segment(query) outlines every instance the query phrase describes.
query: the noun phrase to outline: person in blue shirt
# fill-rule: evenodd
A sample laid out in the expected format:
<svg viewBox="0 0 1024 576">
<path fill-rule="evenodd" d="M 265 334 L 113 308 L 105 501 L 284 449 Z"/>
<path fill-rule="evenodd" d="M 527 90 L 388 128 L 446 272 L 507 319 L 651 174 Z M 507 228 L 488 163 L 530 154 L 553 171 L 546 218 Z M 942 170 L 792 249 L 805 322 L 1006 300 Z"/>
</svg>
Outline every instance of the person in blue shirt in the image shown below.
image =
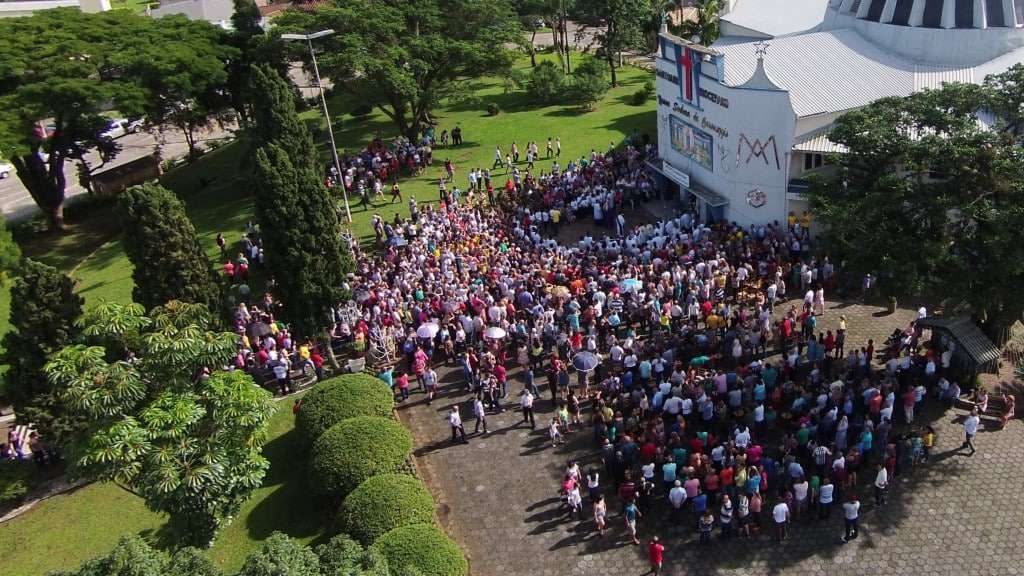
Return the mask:
<svg viewBox="0 0 1024 576">
<path fill-rule="evenodd" d="M 662 465 L 663 479 L 666 492 L 671 489 L 677 478 L 676 469 L 677 471 L 677 465 L 672 455 L 669 455 L 668 460 Z"/>
<path fill-rule="evenodd" d="M 699 492 L 698 495 L 692 498 L 694 512 L 699 515 L 704 513 L 707 509 L 707 496 L 704 492 Z"/>
<path fill-rule="evenodd" d="M 389 388 L 394 389 L 393 367 L 386 369 L 378 374 L 378 378 L 388 385 Z"/>
<path fill-rule="evenodd" d="M 633 372 L 626 370 L 620 377 L 620 382 L 623 388 L 627 390 L 631 390 L 633 385 Z"/>
</svg>

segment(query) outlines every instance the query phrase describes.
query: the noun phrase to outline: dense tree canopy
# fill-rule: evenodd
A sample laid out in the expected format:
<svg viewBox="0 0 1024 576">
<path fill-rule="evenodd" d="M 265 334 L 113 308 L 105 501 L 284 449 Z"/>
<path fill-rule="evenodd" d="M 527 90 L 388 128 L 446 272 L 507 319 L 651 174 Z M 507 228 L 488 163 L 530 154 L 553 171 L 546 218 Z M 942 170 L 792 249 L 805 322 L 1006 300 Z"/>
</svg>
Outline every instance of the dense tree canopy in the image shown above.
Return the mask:
<svg viewBox="0 0 1024 576">
<path fill-rule="evenodd" d="M 197 549 L 190 547 L 182 547 L 172 555 L 153 547 L 139 536 L 128 536 L 122 538 L 108 554 L 85 562 L 77 570 L 56 572 L 51 576 L 222 576 L 220 570 Z"/>
<path fill-rule="evenodd" d="M 205 122 L 204 114 L 212 114 L 222 107 L 214 101 L 220 97 L 219 86 L 226 82 L 225 64 L 236 51 L 222 41 L 224 32 L 209 23 L 176 16 L 155 19 L 120 10 L 88 15 L 72 7 L 40 11 L 31 16 L 0 19 L 0 154 L 9 158 L 37 205 L 49 216 L 55 228 L 63 228 L 63 203 L 67 184 L 64 171 L 66 161 L 74 159 L 86 165 L 85 152 L 102 145 L 105 157 L 116 155 L 118 147 L 101 137 L 113 113 L 136 118 L 147 117 L 154 123 L 169 122 L 188 131 Z"/>
<path fill-rule="evenodd" d="M 4 353 L 3 363 L 9 367 L 5 375 L 7 394 L 21 423 L 31 424 L 50 441 L 61 442 L 68 440 L 82 427 L 82 420 L 65 411 L 58 394 L 46 377 L 43 368 L 49 357 L 72 343 L 78 332 L 75 323 L 81 314 L 82 298 L 75 294 L 73 281 L 53 267 L 25 258 L 19 267 L 11 291 L 12 306 L 10 312 L 11 330 L 3 338 Z"/>
<path fill-rule="evenodd" d="M 89 478 L 111 481 L 143 498 L 150 509 L 168 513 L 184 532 L 183 536 L 193 544 L 207 545 L 222 522 L 236 514 L 240 506 L 259 485 L 269 464 L 261 453 L 269 418 L 274 409 L 270 394 L 255 385 L 248 373 L 219 371 L 235 354 L 237 335 L 210 331 L 211 317 L 205 306 L 172 302 L 146 316 L 139 305 L 102 304 L 82 315 L 83 335 L 103 342 L 105 346 L 74 345 L 57 352 L 45 368 L 52 385 L 59 390 L 67 410 L 89 421 L 76 469 Z"/>
<path fill-rule="evenodd" d="M 292 10 L 277 18 L 275 24 L 285 31 L 305 33 L 334 28 L 335 35 L 315 41 L 324 53 L 318 57 L 321 72 L 358 101 L 374 104 L 388 116 L 403 135 L 415 140 L 440 99 L 452 93 L 459 81 L 507 69 L 513 60 L 508 45 L 522 43 L 519 24 L 508 3 L 485 0 L 333 0 L 313 11 Z M 297 54 L 304 54 L 308 49 L 303 45 Z"/>
<path fill-rule="evenodd" d="M 616 61 L 617 56 L 624 51 L 646 46 L 645 34 L 651 16 L 651 0 L 577 0 L 576 7 L 582 23 L 594 29 L 594 37 L 600 46 L 602 56 L 609 66 L 612 86 L 617 86 Z"/>
<path fill-rule="evenodd" d="M 857 276 L 869 272 L 877 275 L 879 287 L 889 295 L 932 293 L 951 299 L 951 305 L 966 302 L 993 339 L 1004 340 L 1008 326 L 1024 312 L 1024 245 L 1017 236 L 1024 227 L 1024 152 L 1021 147 L 1017 116 L 1024 103 L 1020 89 L 1024 68 L 1019 65 L 1000 75 L 989 78 L 984 85 L 946 84 L 942 89 L 921 91 L 906 98 L 887 98 L 838 118 L 830 138 L 850 150 L 837 158 L 837 175 L 811 186 L 811 205 L 826 228 L 826 241 L 847 270 Z M 978 118 L 982 109 L 1005 113 L 993 127 L 987 126 Z"/>
<path fill-rule="evenodd" d="M 185 207 L 173 192 L 157 184 L 145 184 L 125 191 L 119 198 L 119 216 L 124 228 L 123 245 L 126 253 L 133 266 L 134 300 L 149 310 L 173 300 L 207 305 L 212 310 L 217 310 L 220 305 L 219 289 L 209 260 L 200 244 L 194 227 L 185 212 Z"/>
</svg>

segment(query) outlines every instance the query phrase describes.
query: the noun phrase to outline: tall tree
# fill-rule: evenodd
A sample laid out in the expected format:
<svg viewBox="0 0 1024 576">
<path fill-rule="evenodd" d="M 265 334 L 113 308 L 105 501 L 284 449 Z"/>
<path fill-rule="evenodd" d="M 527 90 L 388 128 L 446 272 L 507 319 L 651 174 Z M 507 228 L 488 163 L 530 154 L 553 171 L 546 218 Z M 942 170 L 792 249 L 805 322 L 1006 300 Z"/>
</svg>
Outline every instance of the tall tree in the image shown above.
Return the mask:
<svg viewBox="0 0 1024 576">
<path fill-rule="evenodd" d="M 114 109 L 125 117 L 148 117 L 152 123 L 171 122 L 186 129 L 201 124 L 199 114 L 215 112 L 208 99 L 219 90 L 210 86 L 224 79 L 223 68 L 234 49 L 221 43 L 222 32 L 207 22 L 191 22 L 181 16 L 154 19 L 120 10 L 89 15 L 71 7 L 40 11 L 30 16 L 0 19 L 0 154 L 10 158 L 22 183 L 56 230 L 64 228 L 63 207 L 66 191 L 65 165 L 69 161 L 78 161 L 82 173 L 88 176 L 95 167 L 90 165 L 88 152 L 98 149 L 103 160 L 110 160 L 120 148 L 102 136 L 111 119 L 105 114 Z"/>
<path fill-rule="evenodd" d="M 14 407 L 19 422 L 34 425 L 47 439 L 61 444 L 74 439 L 74 435 L 82 429 L 82 420 L 65 411 L 59 397 L 59 391 L 48 380 L 43 368 L 49 357 L 74 341 L 78 333 L 75 323 L 82 313 L 82 298 L 73 292 L 74 281 L 53 267 L 25 258 L 19 267 L 11 291 L 12 306 L 10 312 L 11 330 L 3 338 L 4 355 L 3 361 L 8 367 L 5 377 L 8 397 Z"/>
<path fill-rule="evenodd" d="M 682 21 L 677 30 L 681 36 L 689 40 L 696 38 L 698 43 L 704 46 L 709 46 L 717 40 L 720 35 L 720 24 L 721 0 L 701 0 L 696 7 L 695 18 Z"/>
<path fill-rule="evenodd" d="M 234 12 L 231 18 L 232 28 L 229 34 L 228 42 L 238 51 L 238 55 L 228 62 L 228 81 L 231 104 L 238 116 L 240 125 L 243 129 L 248 127 L 253 108 L 261 103 L 263 95 L 251 88 L 251 69 L 253 65 L 268 64 L 286 78 L 289 64 L 285 56 L 284 46 L 278 35 L 267 35 L 261 26 L 262 17 L 254 0 L 233 0 Z"/>
<path fill-rule="evenodd" d="M 160 18 L 150 31 L 151 42 L 138 52 L 131 71 L 148 96 L 144 101 L 142 112 L 151 123 L 157 126 L 174 126 L 184 136 L 188 151 L 188 161 L 194 160 L 198 151 L 198 131 L 217 124 L 223 126 L 234 120 L 228 84 L 228 62 L 240 56 L 240 52 L 230 45 L 227 31 L 201 20 L 196 21 L 183 18 Z M 185 38 L 188 42 L 180 42 L 178 38 Z"/>
<path fill-rule="evenodd" d="M 601 55 L 609 67 L 612 87 L 618 86 L 616 69 L 617 57 L 624 51 L 645 46 L 644 28 L 649 20 L 649 0 L 578 0 L 577 5 L 582 24 L 594 30 L 594 36 L 600 47 Z"/>
<path fill-rule="evenodd" d="M 240 506 L 260 484 L 269 464 L 262 454 L 268 423 L 274 408 L 271 394 L 255 385 L 250 375 L 240 371 L 224 372 L 218 368 L 229 364 L 237 349 L 237 334 L 212 331 L 212 317 L 203 305 L 172 302 L 155 310 L 147 317 L 139 304 L 121 305 L 106 303 L 85 313 L 82 320 L 84 336 L 103 342 L 104 346 L 73 345 L 57 353 L 44 369 L 70 412 L 89 420 L 76 470 L 87 478 L 111 482 L 143 498 L 148 508 L 169 514 L 187 542 L 207 547 L 220 526 L 238 513 Z"/>
<path fill-rule="evenodd" d="M 211 310 L 218 310 L 221 302 L 219 288 L 210 262 L 199 241 L 194 227 L 187 215 L 183 204 L 174 193 L 157 184 L 144 184 L 125 191 L 119 198 L 119 214 L 123 227 L 123 247 L 133 266 L 133 298 L 148 310 L 173 300 L 204 304 Z"/>
<path fill-rule="evenodd" d="M 335 204 L 321 181 L 317 153 L 308 132 L 296 113 L 289 85 L 268 66 L 253 72 L 254 85 L 263 91 L 265 102 L 257 114 L 254 134 L 262 145 L 256 154 L 256 172 L 254 184 L 255 207 L 262 234 L 267 264 L 276 282 L 275 293 L 284 307 L 285 317 L 300 335 L 313 336 L 322 334 L 330 319 L 330 311 L 345 295 L 342 288 L 346 273 L 354 269 L 349 248 L 343 238 Z"/>
<path fill-rule="evenodd" d="M 1019 288 L 1024 279 L 1024 247 L 1015 232 L 1024 228 L 1024 162 L 1019 137 L 998 127 L 1013 118 L 1003 118 L 993 131 L 978 120 L 978 108 L 994 101 L 1009 102 L 1014 96 L 1000 90 L 1001 78 L 993 77 L 985 86 L 946 84 L 941 90 L 926 90 L 904 98 L 886 98 L 838 119 L 829 138 L 850 150 L 837 158 L 838 175 L 811 185 L 810 203 L 826 229 L 826 242 L 848 270 L 858 276 L 870 272 L 877 276 L 880 289 L 888 295 L 934 293 L 969 304 L 988 335 L 998 342 L 1006 341 L 1009 326 L 1024 313 L 1024 295 Z M 1018 97 L 1014 111 L 1024 105 Z M 1023 73 L 1018 67 L 1006 75 Z"/>
<path fill-rule="evenodd" d="M 318 57 L 321 72 L 332 80 L 337 87 L 353 95 L 357 101 L 373 104 L 392 120 L 401 134 L 416 141 L 420 136 L 423 126 L 431 121 L 431 112 L 442 98 L 453 93 L 459 81 L 505 70 L 512 64 L 512 54 L 508 46 L 522 43 L 518 22 L 508 3 L 483 0 L 334 0 L 329 5 L 309 11 L 291 10 L 275 19 L 275 25 L 284 31 L 310 32 L 330 28 L 336 34 L 317 40 L 324 53 Z M 303 46 L 298 53 L 306 57 L 307 48 Z"/>
</svg>

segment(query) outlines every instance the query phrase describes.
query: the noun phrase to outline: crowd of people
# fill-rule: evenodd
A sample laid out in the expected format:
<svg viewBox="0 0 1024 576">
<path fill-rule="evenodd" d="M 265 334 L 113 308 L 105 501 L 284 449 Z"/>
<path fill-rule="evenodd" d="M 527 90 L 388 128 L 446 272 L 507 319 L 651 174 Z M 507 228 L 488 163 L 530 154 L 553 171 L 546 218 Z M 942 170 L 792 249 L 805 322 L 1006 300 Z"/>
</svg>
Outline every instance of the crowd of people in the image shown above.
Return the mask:
<svg viewBox="0 0 1024 576">
<path fill-rule="evenodd" d="M 833 288 L 837 273 L 830 260 L 814 256 L 806 217 L 743 228 L 727 222 L 703 224 L 691 210 L 628 231 L 614 223 L 627 204 L 645 201 L 655 193 L 642 164 L 650 148 L 629 146 L 603 154 L 595 152 L 542 175 L 513 178 L 484 204 L 463 203 L 453 198 L 422 208 L 411 206 L 410 215 L 378 230 L 383 253 L 362 257 L 351 280 L 362 316 L 340 330 L 348 334 L 373 332 L 396 342 L 402 361 L 380 374 L 403 402 L 414 385 L 432 400 L 439 381 L 434 366 L 455 364 L 470 402 L 464 411 L 457 403 L 447 414 L 453 442 L 468 442 L 463 416 L 476 420 L 473 432 L 487 434 L 487 416 L 512 408 L 521 409 L 524 425 L 537 428 L 536 404 L 549 395 L 553 412 L 541 425 L 555 446 L 588 428 L 604 465 L 584 472 L 570 462 L 559 489 L 574 513 L 590 505 L 597 530 L 604 532 L 613 499 L 634 543 L 642 516 L 659 507 L 693 528 L 705 542 L 716 529 L 724 537 L 753 535 L 770 523 L 781 540 L 794 520 L 829 518 L 837 507 L 847 522 L 846 539 L 856 538 L 861 491 L 867 489 L 877 506 L 884 504 L 891 480 L 926 461 L 935 441 L 935 431 L 917 424 L 920 407 L 929 391 L 942 396 L 950 384 L 949 354 L 916 337 L 894 343 L 851 345 L 844 316 L 825 310 L 825 290 Z M 589 216 L 608 229 L 599 239 L 588 233 L 570 246 L 553 241 L 560 223 Z M 837 330 L 820 330 L 817 323 L 826 312 L 839 316 Z M 580 368 L 576 361 L 590 354 L 597 364 Z M 877 355 L 887 361 L 880 371 L 872 367 Z"/>
</svg>

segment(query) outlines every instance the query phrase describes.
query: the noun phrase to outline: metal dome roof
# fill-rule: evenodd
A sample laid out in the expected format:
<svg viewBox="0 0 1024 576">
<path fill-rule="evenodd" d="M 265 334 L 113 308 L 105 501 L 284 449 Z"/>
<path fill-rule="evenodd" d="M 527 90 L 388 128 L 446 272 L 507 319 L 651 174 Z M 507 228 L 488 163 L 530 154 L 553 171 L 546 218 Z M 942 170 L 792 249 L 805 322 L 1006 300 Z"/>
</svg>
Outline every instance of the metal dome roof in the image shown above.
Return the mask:
<svg viewBox="0 0 1024 576">
<path fill-rule="evenodd" d="M 1016 28 L 1024 24 L 1024 0 L 831 0 L 832 7 L 842 14 L 861 20 L 914 28 L 975 29 L 998 28 Z"/>
</svg>

